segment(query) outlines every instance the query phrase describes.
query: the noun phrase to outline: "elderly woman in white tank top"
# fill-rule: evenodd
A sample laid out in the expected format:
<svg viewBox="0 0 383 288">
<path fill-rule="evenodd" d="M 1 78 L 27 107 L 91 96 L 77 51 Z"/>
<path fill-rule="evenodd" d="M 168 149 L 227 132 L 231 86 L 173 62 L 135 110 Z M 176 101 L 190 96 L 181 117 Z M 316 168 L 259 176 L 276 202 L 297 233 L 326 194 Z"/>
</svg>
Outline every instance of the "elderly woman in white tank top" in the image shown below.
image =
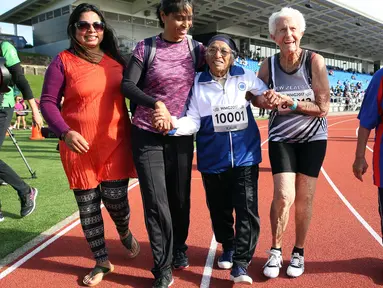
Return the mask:
<svg viewBox="0 0 383 288">
<path fill-rule="evenodd" d="M 296 238 L 287 272 L 289 277 L 299 277 L 304 271 L 304 245 L 312 214 L 312 204 L 318 175 L 325 156 L 327 141 L 327 122 L 325 117 L 328 113 L 330 93 L 326 67 L 323 56 L 305 50 L 300 47 L 300 42 L 305 30 L 305 21 L 303 16 L 299 11 L 292 8 L 284 8 L 270 16 L 269 23 L 269 30 L 271 37 L 280 48 L 280 52 L 264 61 L 259 72 L 259 77 L 278 93 L 279 103 L 278 108 L 271 112 L 269 127 L 269 155 L 272 169 L 274 186 L 274 197 L 271 205 L 270 218 L 272 230 L 272 243 L 268 259 L 264 267 L 264 275 L 270 278 L 278 277 L 282 264 L 282 238 L 288 222 L 290 208 L 295 201 Z M 270 93 L 270 98 L 276 97 Z"/>
</svg>

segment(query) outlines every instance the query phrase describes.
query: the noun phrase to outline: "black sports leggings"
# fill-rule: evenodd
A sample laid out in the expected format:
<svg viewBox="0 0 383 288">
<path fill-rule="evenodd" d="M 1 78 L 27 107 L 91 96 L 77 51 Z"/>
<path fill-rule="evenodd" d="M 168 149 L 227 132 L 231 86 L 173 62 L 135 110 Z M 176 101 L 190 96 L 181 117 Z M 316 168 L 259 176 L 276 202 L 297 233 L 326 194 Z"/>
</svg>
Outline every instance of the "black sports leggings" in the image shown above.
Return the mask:
<svg viewBox="0 0 383 288">
<path fill-rule="evenodd" d="M 81 223 L 84 234 L 88 242 L 97 264 L 108 260 L 108 253 L 105 245 L 104 230 L 104 225 L 101 210 L 101 199 L 116 226 L 117 230 L 120 235 L 125 235 L 129 229 L 130 209 L 128 201 L 127 194 L 129 179 L 124 180 L 110 181 L 103 182 L 96 188 L 85 190 L 74 190 L 75 197 L 78 205 Z"/>
</svg>

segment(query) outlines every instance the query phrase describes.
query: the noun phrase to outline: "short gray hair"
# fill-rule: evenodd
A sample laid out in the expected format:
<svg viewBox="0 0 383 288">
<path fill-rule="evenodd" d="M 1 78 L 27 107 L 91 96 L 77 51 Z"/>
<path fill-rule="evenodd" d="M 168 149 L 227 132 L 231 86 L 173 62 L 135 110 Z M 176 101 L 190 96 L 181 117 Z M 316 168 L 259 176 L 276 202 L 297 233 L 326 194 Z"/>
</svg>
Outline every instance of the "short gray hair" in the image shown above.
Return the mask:
<svg viewBox="0 0 383 288">
<path fill-rule="evenodd" d="M 299 11 L 293 8 L 289 7 L 284 7 L 279 11 L 272 14 L 269 19 L 269 32 L 271 35 L 275 35 L 276 29 L 276 23 L 280 18 L 285 17 L 289 17 L 293 18 L 298 21 L 298 24 L 301 32 L 304 32 L 306 27 L 306 23 L 303 14 Z"/>
</svg>

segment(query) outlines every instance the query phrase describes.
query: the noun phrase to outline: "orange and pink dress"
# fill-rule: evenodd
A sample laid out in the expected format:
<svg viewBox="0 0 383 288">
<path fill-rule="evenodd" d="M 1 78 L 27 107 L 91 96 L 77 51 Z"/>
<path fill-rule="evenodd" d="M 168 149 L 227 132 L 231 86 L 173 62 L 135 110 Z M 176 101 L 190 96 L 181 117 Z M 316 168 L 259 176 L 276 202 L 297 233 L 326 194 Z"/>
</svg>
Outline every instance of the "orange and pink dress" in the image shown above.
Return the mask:
<svg viewBox="0 0 383 288">
<path fill-rule="evenodd" d="M 58 56 L 62 63 L 65 81 L 62 91 L 65 100 L 61 111 L 61 115 L 66 124 L 73 130 L 81 134 L 89 144 L 89 152 L 82 154 L 78 154 L 70 150 L 63 142 L 60 146 L 60 155 L 71 189 L 78 189 L 82 190 L 96 188 L 102 181 L 111 181 L 137 177 L 132 158 L 130 135 L 131 125 L 124 97 L 120 91 L 123 69 L 121 64 L 105 54 L 100 62 L 96 64 L 91 63 L 75 55 L 69 51 L 63 51 Z"/>
</svg>

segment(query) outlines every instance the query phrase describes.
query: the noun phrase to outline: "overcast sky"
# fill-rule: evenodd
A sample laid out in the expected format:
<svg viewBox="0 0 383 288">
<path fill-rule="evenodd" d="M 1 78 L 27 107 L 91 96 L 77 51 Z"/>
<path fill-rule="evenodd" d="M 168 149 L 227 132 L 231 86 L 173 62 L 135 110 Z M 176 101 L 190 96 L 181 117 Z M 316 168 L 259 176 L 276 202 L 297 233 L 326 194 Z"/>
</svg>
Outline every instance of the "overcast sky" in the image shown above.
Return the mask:
<svg viewBox="0 0 383 288">
<path fill-rule="evenodd" d="M 375 19 L 383 22 L 383 0 L 328 0 L 331 2 L 339 3 L 348 7 L 354 9 Z M 1 0 L 0 11 L 0 15 L 16 6 L 25 1 L 26 0 L 13 0 L 11 1 Z M 18 25 L 18 34 L 25 37 L 28 43 L 33 44 L 32 33 L 32 28 L 29 26 Z M 0 22 L 0 26 L 2 33 L 14 34 L 14 30 L 13 25 L 5 23 Z"/>
<path fill-rule="evenodd" d="M 356 10 L 362 14 L 365 14 L 366 16 L 370 16 L 376 20 L 383 22 L 383 13 L 382 15 L 383 7 L 383 0 L 334 0 L 331 2 L 337 2 L 343 5 Z"/>
</svg>

